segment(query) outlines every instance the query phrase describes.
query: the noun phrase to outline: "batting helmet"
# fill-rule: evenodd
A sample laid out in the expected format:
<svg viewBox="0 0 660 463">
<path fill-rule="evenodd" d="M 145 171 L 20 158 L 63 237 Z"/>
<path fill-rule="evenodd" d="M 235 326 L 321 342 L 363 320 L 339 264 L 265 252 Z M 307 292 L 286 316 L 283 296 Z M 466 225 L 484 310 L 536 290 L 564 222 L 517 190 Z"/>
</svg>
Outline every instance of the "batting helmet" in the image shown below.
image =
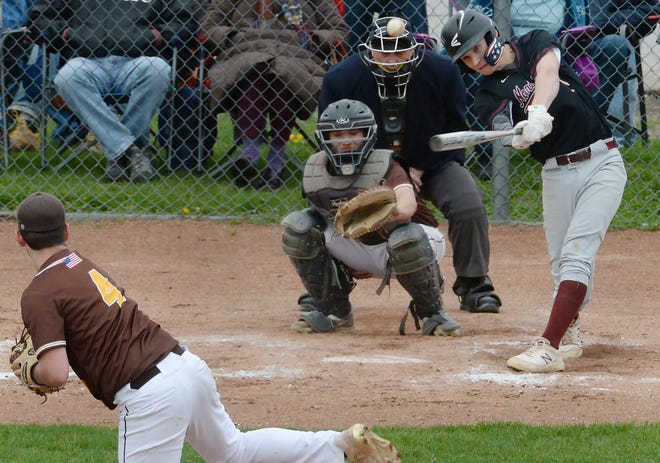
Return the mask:
<svg viewBox="0 0 660 463">
<path fill-rule="evenodd" d="M 340 175 L 351 175 L 359 173 L 372 151 L 376 141 L 377 127 L 374 114 L 368 106 L 359 101 L 343 99 L 329 105 L 320 115 L 315 133 L 336 172 Z M 341 152 L 335 150 L 333 145 L 338 143 L 330 138 L 330 132 L 341 130 L 352 130 L 361 129 L 363 133 L 361 137 L 341 140 L 345 143 L 354 143 L 361 142 L 359 149 Z"/>
<path fill-rule="evenodd" d="M 483 38 L 489 47 L 484 55 L 484 59 L 489 65 L 494 66 L 499 60 L 502 54 L 504 42 L 499 36 L 499 32 L 491 19 L 483 13 L 470 9 L 460 11 L 452 16 L 443 27 L 441 33 L 441 41 L 449 56 L 452 57 L 453 62 L 459 61 L 461 57 L 476 46 Z"/>
<path fill-rule="evenodd" d="M 374 22 L 367 42 L 361 45 L 369 51 L 361 56 L 370 68 L 378 84 L 379 94 L 381 98 L 389 97 L 404 98 L 407 84 L 410 78 L 412 69 L 417 65 L 422 56 L 419 50 L 423 49 L 417 41 L 414 34 L 410 31 L 408 20 L 392 16 L 377 18 Z M 381 63 L 374 58 L 373 52 L 388 53 L 408 52 L 412 51 L 411 57 L 395 62 Z M 391 34 L 387 31 L 389 22 L 399 22 L 403 23 L 403 29 Z"/>
</svg>

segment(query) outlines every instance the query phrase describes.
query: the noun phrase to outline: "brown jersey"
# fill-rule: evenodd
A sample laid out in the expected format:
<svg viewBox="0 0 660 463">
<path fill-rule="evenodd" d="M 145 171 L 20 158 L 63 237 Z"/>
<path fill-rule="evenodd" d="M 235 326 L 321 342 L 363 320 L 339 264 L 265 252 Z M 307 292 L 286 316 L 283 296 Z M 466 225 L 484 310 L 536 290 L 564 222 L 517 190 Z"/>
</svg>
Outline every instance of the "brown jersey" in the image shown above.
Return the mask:
<svg viewBox="0 0 660 463">
<path fill-rule="evenodd" d="M 23 293 L 21 303 L 23 321 L 31 336 L 38 356 L 48 349 L 65 345 L 70 365 L 77 375 L 87 386 L 94 397 L 102 401 L 110 409 L 116 408 L 113 402 L 116 392 L 160 360 L 177 345 L 177 341 L 139 309 L 135 301 L 125 296 L 124 289 L 120 287 L 99 267 L 76 252 L 65 249 L 48 259 Z"/>
</svg>

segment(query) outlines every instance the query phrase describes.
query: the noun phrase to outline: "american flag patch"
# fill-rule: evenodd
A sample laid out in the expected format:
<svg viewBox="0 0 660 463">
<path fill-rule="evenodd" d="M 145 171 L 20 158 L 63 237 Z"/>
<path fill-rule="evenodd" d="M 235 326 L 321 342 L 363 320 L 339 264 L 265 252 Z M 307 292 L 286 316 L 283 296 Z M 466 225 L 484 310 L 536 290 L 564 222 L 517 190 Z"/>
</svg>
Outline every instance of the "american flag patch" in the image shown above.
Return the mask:
<svg viewBox="0 0 660 463">
<path fill-rule="evenodd" d="M 64 258 L 64 263 L 68 268 L 72 268 L 74 267 L 81 262 L 82 262 L 82 259 L 75 253 L 71 253 L 71 254 Z"/>
</svg>

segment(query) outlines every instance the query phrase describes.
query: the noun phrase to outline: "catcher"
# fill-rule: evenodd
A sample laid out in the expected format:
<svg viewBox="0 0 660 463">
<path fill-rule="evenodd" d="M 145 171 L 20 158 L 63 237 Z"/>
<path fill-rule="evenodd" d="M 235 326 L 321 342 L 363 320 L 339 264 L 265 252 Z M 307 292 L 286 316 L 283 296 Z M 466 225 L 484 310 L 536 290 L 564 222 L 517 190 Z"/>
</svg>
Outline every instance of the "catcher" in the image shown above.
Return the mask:
<svg viewBox="0 0 660 463">
<path fill-rule="evenodd" d="M 26 198 L 17 210 L 17 242 L 25 250 L 38 272 L 22 295 L 21 306 L 24 323 L 33 340 L 32 358 L 17 356 L 22 366 L 14 370 L 17 375 L 39 385 L 60 387 L 67 381 L 70 365 L 94 396 L 112 410 L 119 406 L 118 462 L 180 462 L 184 440 L 189 442 L 205 461 L 245 463 L 258 461 L 264 463 L 342 463 L 348 460 L 359 463 L 400 463 L 400 456 L 392 444 L 361 424 L 355 424 L 343 432 L 329 431 L 309 432 L 270 427 L 242 433 L 232 421 L 220 400 L 213 374 L 204 361 L 187 349 L 138 308 L 137 304 L 101 268 L 66 245 L 69 233 L 63 206 L 56 197 L 43 193 L 36 193 Z"/>
<path fill-rule="evenodd" d="M 283 219 L 283 250 L 290 258 L 307 292 L 298 300 L 303 312 L 291 328 L 296 332 L 330 332 L 353 329 L 354 310 L 348 296 L 356 285 L 353 278 L 381 277 L 386 284 L 392 273 L 413 299 L 408 308 L 423 335 L 458 335 L 459 324 L 444 312 L 441 295 L 445 284 L 438 265 L 445 252 L 445 240 L 432 213 L 417 196 L 405 171 L 393 158 L 390 150 L 374 150 L 377 127 L 373 112 L 360 101 L 343 99 L 329 105 L 319 117 L 316 134 L 324 150 L 311 156 L 305 164 L 302 186 L 304 195 L 311 204 L 311 208 L 291 213 Z M 399 331 L 404 334 L 405 314 Z M 367 205 L 360 207 L 360 200 Z"/>
</svg>

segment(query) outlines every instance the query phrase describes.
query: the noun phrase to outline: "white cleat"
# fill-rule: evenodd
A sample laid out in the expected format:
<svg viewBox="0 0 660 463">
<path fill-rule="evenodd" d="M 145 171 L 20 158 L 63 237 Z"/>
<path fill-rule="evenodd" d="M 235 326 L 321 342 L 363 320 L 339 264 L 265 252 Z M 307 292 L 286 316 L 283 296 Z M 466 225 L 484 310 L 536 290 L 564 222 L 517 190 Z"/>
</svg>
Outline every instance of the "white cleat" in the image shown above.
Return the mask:
<svg viewBox="0 0 660 463">
<path fill-rule="evenodd" d="M 580 335 L 580 320 L 579 317 L 574 320 L 568 328 L 560 343 L 559 348 L 563 360 L 576 359 L 582 355 L 583 351 L 583 342 Z"/>
<path fill-rule="evenodd" d="M 561 354 L 559 350 L 552 347 L 547 339 L 539 337 L 532 340 L 532 345 L 524 352 L 516 356 L 510 358 L 507 362 L 507 367 L 520 371 L 536 373 L 542 373 L 564 371 L 564 362 Z"/>
</svg>

